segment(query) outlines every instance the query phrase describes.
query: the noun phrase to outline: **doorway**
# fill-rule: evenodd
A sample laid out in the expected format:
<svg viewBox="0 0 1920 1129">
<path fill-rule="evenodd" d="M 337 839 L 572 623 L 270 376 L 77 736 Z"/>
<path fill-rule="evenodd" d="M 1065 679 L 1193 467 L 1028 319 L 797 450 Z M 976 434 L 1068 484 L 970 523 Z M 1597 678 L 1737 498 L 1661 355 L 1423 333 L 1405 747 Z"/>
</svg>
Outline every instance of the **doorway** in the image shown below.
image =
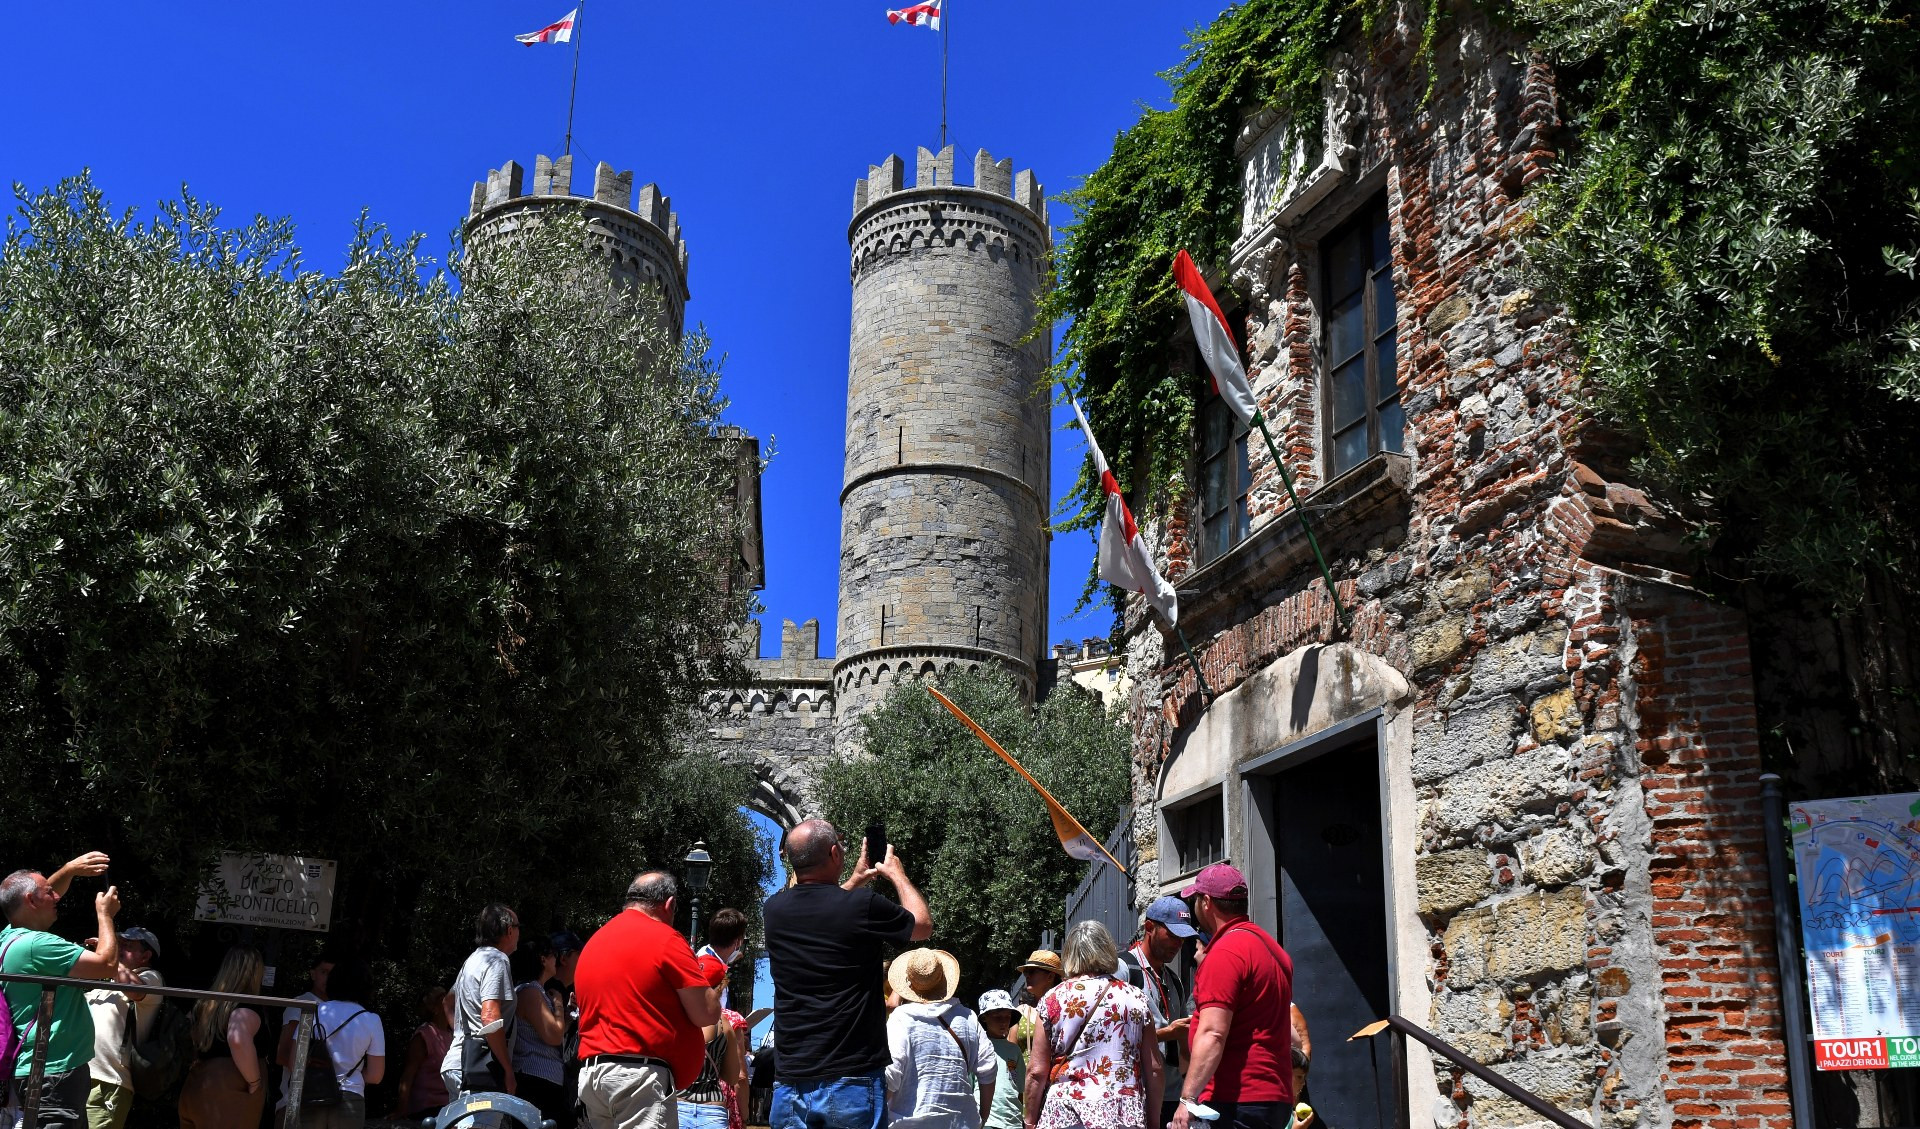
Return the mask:
<svg viewBox="0 0 1920 1129">
<path fill-rule="evenodd" d="M 1374 1040 L 1347 1043 L 1349 1035 L 1389 1014 L 1392 1009 L 1379 728 L 1376 715 L 1273 754 L 1245 769 L 1250 915 L 1278 938 L 1294 962 L 1294 1000 L 1307 1019 L 1313 1052 L 1305 1098 L 1319 1115 L 1315 1129 L 1397 1129 L 1402 1102 L 1394 1092 L 1392 1063 Z"/>
</svg>

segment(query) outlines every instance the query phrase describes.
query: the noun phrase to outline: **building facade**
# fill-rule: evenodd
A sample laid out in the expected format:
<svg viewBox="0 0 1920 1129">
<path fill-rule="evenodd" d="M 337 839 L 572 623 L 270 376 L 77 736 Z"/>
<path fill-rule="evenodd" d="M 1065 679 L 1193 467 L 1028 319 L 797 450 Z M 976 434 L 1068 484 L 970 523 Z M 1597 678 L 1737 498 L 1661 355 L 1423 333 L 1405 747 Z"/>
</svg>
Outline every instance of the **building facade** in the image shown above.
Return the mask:
<svg viewBox="0 0 1920 1129">
<path fill-rule="evenodd" d="M 1531 221 L 1522 193 L 1551 169 L 1559 129 L 1553 75 L 1516 36 L 1471 7 L 1459 8 L 1428 63 L 1415 64 L 1423 29 L 1405 24 L 1333 61 L 1324 149 L 1309 152 L 1274 113 L 1250 116 L 1238 140 L 1247 204 L 1226 276 L 1211 279 L 1238 324 L 1259 402 L 1309 505 L 1352 625 L 1342 626 L 1269 454 L 1216 401 L 1201 406 L 1189 481 L 1204 483 L 1155 526 L 1186 630 L 1217 699 L 1207 700 L 1179 649 L 1136 602 L 1124 621 L 1135 747 L 1136 897 L 1172 891 L 1207 863 L 1230 859 L 1249 874 L 1253 914 L 1295 958 L 1297 995 L 1315 1034 L 1311 1092 L 1328 1125 L 1377 1125 L 1380 1109 L 1404 1108 L 1414 1125 L 1499 1127 L 1538 1119 L 1494 1090 L 1414 1048 L 1405 1095 L 1348 1034 L 1395 1012 L 1592 1125 L 1740 1129 L 1789 1123 L 1784 1054 L 1760 806 L 1760 763 L 1745 618 L 1695 589 L 1671 514 L 1632 482 L 1606 435 L 1585 414 L 1565 316 L 1529 289 L 1521 244 Z M 1168 348 L 1200 373 L 1190 343 Z"/>
</svg>

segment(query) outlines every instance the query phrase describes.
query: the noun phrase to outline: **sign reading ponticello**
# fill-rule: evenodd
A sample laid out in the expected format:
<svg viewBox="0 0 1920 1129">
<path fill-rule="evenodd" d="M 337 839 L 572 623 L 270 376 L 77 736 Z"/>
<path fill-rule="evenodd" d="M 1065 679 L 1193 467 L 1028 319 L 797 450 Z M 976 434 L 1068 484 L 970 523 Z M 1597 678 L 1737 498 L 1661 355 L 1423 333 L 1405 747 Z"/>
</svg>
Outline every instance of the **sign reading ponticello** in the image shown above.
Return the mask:
<svg viewBox="0 0 1920 1129">
<path fill-rule="evenodd" d="M 1791 809 L 1791 826 L 1801 898 L 1801 916 L 1817 1064 L 1820 1070 L 1883 1069 L 1920 1066 L 1920 792 L 1795 803 Z"/>
<path fill-rule="evenodd" d="M 325 932 L 329 930 L 336 865 L 334 860 L 264 853 L 224 852 L 216 869 L 202 883 L 195 918 L 200 920 Z"/>
</svg>

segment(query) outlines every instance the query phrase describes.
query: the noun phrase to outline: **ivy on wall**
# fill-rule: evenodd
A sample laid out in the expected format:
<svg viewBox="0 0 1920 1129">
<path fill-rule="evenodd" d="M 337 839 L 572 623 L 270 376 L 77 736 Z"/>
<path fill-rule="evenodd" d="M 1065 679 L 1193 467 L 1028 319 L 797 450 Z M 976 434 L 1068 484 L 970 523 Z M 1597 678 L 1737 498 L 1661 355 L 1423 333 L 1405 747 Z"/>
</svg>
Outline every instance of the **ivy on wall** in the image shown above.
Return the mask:
<svg viewBox="0 0 1920 1129">
<path fill-rule="evenodd" d="M 1638 470 L 1670 497 L 1703 503 L 1702 543 L 1730 575 L 1784 578 L 1843 608 L 1858 601 L 1866 574 L 1877 570 L 1911 583 L 1920 501 L 1913 454 L 1920 444 L 1920 288 L 1914 252 L 1920 232 L 1920 6 L 1904 0 L 1728 0 L 1624 3 L 1617 0 L 1521 0 L 1517 13 L 1558 71 L 1572 140 L 1560 172 L 1534 195 L 1541 235 L 1529 251 L 1576 322 L 1588 393 L 1600 417 L 1639 446 Z"/>
<path fill-rule="evenodd" d="M 1588 394 L 1597 416 L 1641 451 L 1639 471 L 1669 495 L 1701 506 L 1701 543 L 1728 572 L 1789 579 L 1844 607 L 1872 569 L 1907 578 L 1920 560 L 1920 493 L 1909 453 L 1920 446 L 1920 39 L 1916 0 L 1498 0 L 1497 9 L 1556 67 L 1568 130 L 1559 173 L 1536 188 L 1535 266 L 1576 321 Z M 1246 0 L 1191 37 L 1184 62 L 1170 73 L 1172 109 L 1150 111 L 1116 139 L 1112 157 L 1068 197 L 1078 217 L 1062 243 L 1046 316 L 1072 319 L 1054 375 L 1085 400 L 1116 473 L 1139 497 L 1164 498 L 1186 464 L 1199 377 L 1171 370 L 1166 347 L 1182 310 L 1167 265 L 1183 245 L 1206 267 L 1221 268 L 1239 225 L 1240 187 L 1233 140 L 1246 111 L 1276 106 L 1316 142 L 1330 51 L 1350 38 L 1370 45 L 1382 0 Z M 1099 486 L 1083 472 L 1062 526 L 1088 528 L 1099 520 Z M 1436 3 L 1420 15 L 1425 56 L 1444 12 Z"/>
<path fill-rule="evenodd" d="M 1175 252 L 1185 247 L 1205 269 L 1223 265 L 1239 226 L 1241 191 L 1233 144 L 1246 108 L 1278 106 L 1303 125 L 1309 145 L 1320 141 L 1326 57 L 1339 39 L 1362 24 L 1360 9 L 1342 0 L 1252 0 L 1228 10 L 1189 40 L 1185 61 L 1166 75 L 1173 87 L 1172 109 L 1146 111 L 1134 126 L 1117 136 L 1111 158 L 1066 198 L 1078 215 L 1056 254 L 1057 284 L 1042 303 L 1040 325 L 1071 318 L 1053 376 L 1083 400 L 1117 477 L 1143 497 L 1159 496 L 1176 481 L 1187 460 L 1193 413 L 1206 378 L 1169 368 L 1167 345 L 1184 311 L 1170 269 Z M 1063 522 L 1064 529 L 1092 528 L 1103 507 L 1099 484 L 1084 467 Z"/>
</svg>

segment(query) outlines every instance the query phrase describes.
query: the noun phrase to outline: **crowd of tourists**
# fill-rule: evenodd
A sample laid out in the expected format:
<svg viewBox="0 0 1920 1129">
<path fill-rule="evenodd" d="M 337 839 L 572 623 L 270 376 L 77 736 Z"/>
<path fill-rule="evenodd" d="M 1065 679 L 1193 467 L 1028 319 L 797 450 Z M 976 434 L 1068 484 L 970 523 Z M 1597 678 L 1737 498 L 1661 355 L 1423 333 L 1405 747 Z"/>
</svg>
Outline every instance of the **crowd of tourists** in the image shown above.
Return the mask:
<svg viewBox="0 0 1920 1129">
<path fill-rule="evenodd" d="M 774 1087 L 769 1120 L 773 1129 L 1196 1129 L 1310 1129 L 1311 1109 L 1299 1103 L 1310 1054 L 1304 1020 L 1292 1003 L 1292 962 L 1276 940 L 1247 917 L 1247 880 L 1231 865 L 1208 866 L 1177 896 L 1161 897 L 1143 913 L 1137 938 L 1123 955 L 1106 926 L 1089 920 L 1071 928 L 1060 953 L 1036 950 L 1021 967 L 1023 1004 L 1001 989 L 984 992 L 972 1010 L 956 999 L 962 970 L 952 954 L 928 947 L 907 948 L 875 975 L 885 951 L 928 939 L 934 930 L 927 906 L 892 850 L 876 865 L 864 849 L 847 875 L 847 846 L 825 821 L 807 821 L 788 834 L 785 849 L 793 884 L 767 901 L 763 919 L 774 987 Z M 1200 948 L 1191 994 L 1180 986 L 1171 964 L 1190 940 Z M 889 879 L 897 903 L 869 886 L 876 875 Z"/>
<path fill-rule="evenodd" d="M 791 883 L 766 901 L 762 915 L 775 990 L 771 1098 L 764 1112 L 773 1129 L 1192 1129 L 1309 1129 L 1306 1105 L 1296 1106 L 1310 1051 L 1292 995 L 1291 961 L 1272 937 L 1247 919 L 1245 878 L 1228 864 L 1206 868 L 1186 890 L 1150 905 L 1125 953 L 1100 923 L 1074 925 L 1059 952 L 1035 951 L 1021 966 L 1019 994 L 990 989 L 969 1009 L 957 999 L 962 972 L 952 954 L 922 945 L 934 932 L 929 909 L 894 850 L 871 861 L 864 846 L 849 872 L 847 844 L 828 822 L 811 819 L 790 831 L 783 845 Z M 490 904 L 475 916 L 474 947 L 449 987 L 427 990 L 397 1071 L 395 1117 L 429 1117 L 470 1093 L 517 1095 L 560 1129 L 743 1129 L 751 1107 L 746 1019 L 725 1005 L 728 970 L 744 944 L 747 919 L 735 909 L 715 913 L 698 952 L 673 925 L 680 893 L 672 875 L 650 870 L 631 880 L 621 910 L 583 942 L 571 933 L 526 938 L 511 906 Z M 0 1040 L 0 1070 L 13 1067 L 9 1099 L 16 1112 L 31 1099 L 42 1127 L 124 1129 L 135 1098 L 175 1092 L 181 1129 L 258 1129 L 266 1112 L 270 1063 L 282 1071 L 276 1110 L 296 1100 L 303 1126 L 362 1129 L 368 1088 L 387 1078 L 386 1024 L 372 1009 L 373 979 L 362 962 L 321 960 L 309 971 L 309 990 L 276 1018 L 233 998 L 200 999 L 188 1013 L 159 1005 L 161 944 L 152 929 L 119 926 L 116 891 L 95 895 L 96 933 L 79 945 L 52 934 L 58 905 L 76 877 L 104 875 L 107 857 L 94 851 L 48 874 L 22 869 L 0 880 L 0 972 L 117 982 L 123 987 L 55 991 L 36 1091 L 29 1096 L 39 986 L 10 980 L 3 993 L 14 1038 Z M 211 986 L 219 994 L 259 996 L 266 966 L 256 948 L 229 949 Z M 1191 993 L 1177 980 L 1172 963 L 1190 941 L 1200 948 Z M 296 1078 L 296 1034 L 303 1012 L 311 1012 L 312 1052 Z M 25 1047 L 7 1063 L 5 1045 Z"/>
</svg>

